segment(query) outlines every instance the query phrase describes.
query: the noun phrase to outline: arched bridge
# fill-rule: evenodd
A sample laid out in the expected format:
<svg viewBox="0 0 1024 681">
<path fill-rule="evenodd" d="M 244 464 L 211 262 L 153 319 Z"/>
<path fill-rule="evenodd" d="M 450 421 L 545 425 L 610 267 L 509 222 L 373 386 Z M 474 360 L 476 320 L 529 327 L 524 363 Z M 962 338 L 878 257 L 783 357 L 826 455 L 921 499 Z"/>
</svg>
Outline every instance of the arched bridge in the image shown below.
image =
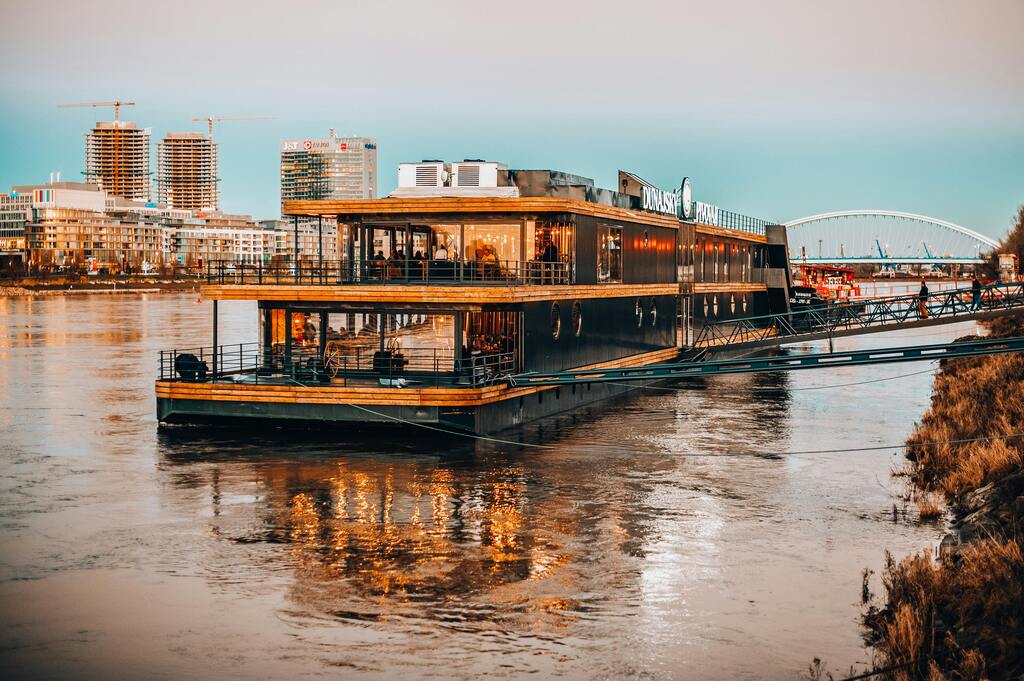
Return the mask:
<svg viewBox="0 0 1024 681">
<path fill-rule="evenodd" d="M 847 264 L 913 264 L 932 265 L 981 263 L 986 254 L 998 245 L 996 241 L 976 231 L 948 221 L 907 212 L 884 210 L 851 210 L 822 213 L 786 222 L 791 260 L 797 262 Z"/>
</svg>

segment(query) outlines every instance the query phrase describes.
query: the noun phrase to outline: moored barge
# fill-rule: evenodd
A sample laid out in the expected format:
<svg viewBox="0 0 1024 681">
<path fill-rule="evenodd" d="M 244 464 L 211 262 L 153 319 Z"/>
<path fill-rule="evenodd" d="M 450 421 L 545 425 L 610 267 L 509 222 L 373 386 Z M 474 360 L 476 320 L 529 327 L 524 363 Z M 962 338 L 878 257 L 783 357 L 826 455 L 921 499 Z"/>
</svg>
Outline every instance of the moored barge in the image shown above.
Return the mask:
<svg viewBox="0 0 1024 681">
<path fill-rule="evenodd" d="M 410 422 L 485 434 L 601 400 L 630 389 L 626 386 L 596 383 L 557 387 L 511 386 L 507 378 L 532 372 L 648 365 L 674 361 L 689 348 L 696 326 L 784 310 L 788 302 L 785 228 L 691 201 L 688 179 L 675 191 L 663 191 L 631 173 L 620 171 L 617 190 L 599 189 L 588 178 L 547 170 L 510 170 L 497 163 L 469 161 L 460 163 L 427 162 L 400 166 L 398 189 L 388 198 L 350 201 L 317 200 L 285 202 L 285 213 L 293 219 L 330 223 L 336 248 L 287 263 L 208 263 L 202 297 L 214 301 L 213 346 L 161 352 L 156 394 L 160 422 L 295 421 L 324 422 Z M 223 346 L 216 342 L 219 301 L 257 300 L 260 334 L 249 344 Z"/>
</svg>

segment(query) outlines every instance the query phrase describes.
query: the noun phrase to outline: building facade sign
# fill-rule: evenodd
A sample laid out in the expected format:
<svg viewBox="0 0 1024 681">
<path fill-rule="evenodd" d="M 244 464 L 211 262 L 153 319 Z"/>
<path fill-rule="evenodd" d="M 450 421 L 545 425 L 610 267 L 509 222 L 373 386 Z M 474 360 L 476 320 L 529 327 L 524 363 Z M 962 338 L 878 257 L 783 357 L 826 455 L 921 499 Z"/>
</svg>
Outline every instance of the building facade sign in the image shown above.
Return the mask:
<svg viewBox="0 0 1024 681">
<path fill-rule="evenodd" d="M 373 142 L 354 143 L 352 142 L 341 142 L 336 139 L 320 139 L 290 140 L 281 142 L 281 152 L 288 152 L 309 151 L 318 152 L 351 151 L 357 151 L 361 149 L 370 150 L 375 150 L 377 145 Z"/>
<path fill-rule="evenodd" d="M 643 210 L 674 215 L 678 213 L 678 196 L 673 192 L 668 192 L 654 187 L 646 186 L 642 186 L 642 206 Z"/>
<path fill-rule="evenodd" d="M 694 202 L 694 219 L 697 223 L 715 226 L 720 226 L 720 211 L 718 206 L 698 201 Z"/>
<path fill-rule="evenodd" d="M 680 188 L 680 215 L 683 220 L 688 220 L 692 219 L 693 214 L 692 193 L 691 182 L 689 177 L 685 177 L 682 182 Z"/>
</svg>

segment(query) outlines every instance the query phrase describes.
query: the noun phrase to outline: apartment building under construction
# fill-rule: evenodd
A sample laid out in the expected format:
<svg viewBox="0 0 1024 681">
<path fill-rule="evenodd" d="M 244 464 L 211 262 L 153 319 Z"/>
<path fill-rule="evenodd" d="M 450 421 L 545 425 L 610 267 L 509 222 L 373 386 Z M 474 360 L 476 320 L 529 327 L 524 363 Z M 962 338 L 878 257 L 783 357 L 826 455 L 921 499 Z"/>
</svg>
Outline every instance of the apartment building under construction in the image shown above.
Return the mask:
<svg viewBox="0 0 1024 681">
<path fill-rule="evenodd" d="M 198 132 L 169 132 L 158 145 L 158 162 L 157 183 L 158 201 L 170 208 L 194 211 L 214 211 L 219 209 L 219 179 L 217 175 L 217 146 L 208 136 Z"/>
<path fill-rule="evenodd" d="M 88 183 L 96 184 L 107 193 L 127 199 L 145 201 L 150 199 L 150 142 L 151 132 L 149 128 L 141 128 L 131 121 L 114 121 L 110 122 L 98 122 L 86 135 L 86 166 L 85 175 Z"/>
</svg>

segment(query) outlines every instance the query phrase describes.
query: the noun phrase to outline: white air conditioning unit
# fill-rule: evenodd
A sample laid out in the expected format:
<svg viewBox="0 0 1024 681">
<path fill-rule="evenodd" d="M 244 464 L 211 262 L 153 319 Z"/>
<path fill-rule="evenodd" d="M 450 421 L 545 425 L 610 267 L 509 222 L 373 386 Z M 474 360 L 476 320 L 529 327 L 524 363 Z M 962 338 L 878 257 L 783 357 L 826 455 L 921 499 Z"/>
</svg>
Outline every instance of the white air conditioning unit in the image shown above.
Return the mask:
<svg viewBox="0 0 1024 681">
<path fill-rule="evenodd" d="M 426 161 L 418 163 L 399 163 L 399 179 L 398 186 L 402 188 L 423 187 L 442 187 L 447 184 L 448 176 L 445 163 L 440 161 Z"/>
<path fill-rule="evenodd" d="M 465 161 L 452 163 L 452 180 L 451 185 L 455 187 L 498 187 L 498 174 L 499 164 L 494 162 L 476 161 Z"/>
</svg>

